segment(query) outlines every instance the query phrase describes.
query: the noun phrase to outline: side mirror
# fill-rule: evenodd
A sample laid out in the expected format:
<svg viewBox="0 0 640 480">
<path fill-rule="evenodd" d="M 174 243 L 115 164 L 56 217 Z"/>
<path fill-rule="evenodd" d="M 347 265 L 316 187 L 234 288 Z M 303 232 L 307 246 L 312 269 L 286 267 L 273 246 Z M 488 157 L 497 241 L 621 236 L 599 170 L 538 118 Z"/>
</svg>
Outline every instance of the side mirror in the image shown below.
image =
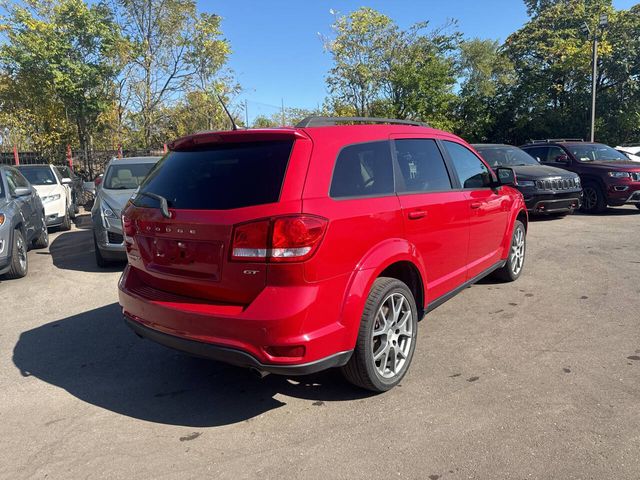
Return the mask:
<svg viewBox="0 0 640 480">
<path fill-rule="evenodd" d="M 560 155 L 555 158 L 555 162 L 559 163 L 563 163 L 567 164 L 570 163 L 570 160 L 568 155 L 564 154 L 562 155 Z"/>
<path fill-rule="evenodd" d="M 68 185 L 72 184 L 72 182 L 71 178 L 66 177 L 61 179 L 61 183 L 64 185 Z"/>
<path fill-rule="evenodd" d="M 500 167 L 496 169 L 497 178 L 498 178 L 496 186 L 508 185 L 509 186 L 515 186 L 517 182 L 516 175 L 512 168 Z"/>
<path fill-rule="evenodd" d="M 16 197 L 20 197 L 27 196 L 31 195 L 32 191 L 30 188 L 26 187 L 16 187 L 14 191 L 14 196 Z"/>
</svg>

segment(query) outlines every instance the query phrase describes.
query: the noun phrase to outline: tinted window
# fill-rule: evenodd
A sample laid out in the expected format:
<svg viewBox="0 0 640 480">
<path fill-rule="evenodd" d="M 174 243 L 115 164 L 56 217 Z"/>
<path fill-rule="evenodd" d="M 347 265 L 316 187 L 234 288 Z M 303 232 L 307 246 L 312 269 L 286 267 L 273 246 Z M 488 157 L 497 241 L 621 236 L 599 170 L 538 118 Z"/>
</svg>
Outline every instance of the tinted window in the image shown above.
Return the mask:
<svg viewBox="0 0 640 480">
<path fill-rule="evenodd" d="M 144 180 L 154 164 L 152 163 L 142 163 L 138 164 L 121 164 L 123 165 L 111 164 L 107 172 L 103 187 L 106 189 L 136 189 Z"/>
<path fill-rule="evenodd" d="M 25 188 L 30 188 L 30 184 L 22 174 L 18 171 L 13 168 L 8 168 L 7 171 L 8 176 L 11 178 L 16 187 Z"/>
<path fill-rule="evenodd" d="M 32 185 L 52 185 L 58 183 L 51 168 L 48 166 L 25 166 L 21 167 L 18 167 L 20 171 Z"/>
<path fill-rule="evenodd" d="M 3 176 L 3 170 L 0 170 L 0 198 L 4 198 L 5 196 L 5 192 Z"/>
<path fill-rule="evenodd" d="M 191 209 L 224 210 L 278 202 L 293 143 L 290 139 L 285 141 L 252 142 L 240 144 L 222 144 L 195 151 L 172 151 L 160 161 L 141 186 L 141 190 L 159 195 L 167 199 L 169 206 L 176 209 Z M 158 208 L 158 202 L 148 197 L 138 195 L 133 202 L 137 205 Z"/>
<path fill-rule="evenodd" d="M 403 139 L 395 141 L 397 159 L 404 182 L 404 188 L 398 188 L 402 192 L 424 192 L 443 191 L 452 189 L 450 178 L 445 165 L 444 160 L 434 140 L 424 139 Z"/>
<path fill-rule="evenodd" d="M 475 154 L 465 147 L 455 142 L 445 141 L 444 143 L 455 167 L 458 178 L 463 188 L 480 188 L 487 187 L 491 181 L 491 175 L 488 169 L 485 165 Z"/>
<path fill-rule="evenodd" d="M 330 196 L 335 198 L 392 194 L 394 190 L 393 169 L 388 141 L 382 141 L 348 146 L 342 149 L 336 161 L 330 192 Z"/>
<path fill-rule="evenodd" d="M 556 162 L 558 157 L 562 156 L 566 156 L 566 152 L 561 148 L 556 146 L 552 146 L 547 149 L 547 152 L 546 159 L 544 158 L 541 160 L 544 162 Z"/>
<path fill-rule="evenodd" d="M 528 147 L 522 149 L 526 151 L 526 152 L 534 158 L 541 162 L 546 162 L 547 152 L 548 148 L 546 147 Z"/>
<path fill-rule="evenodd" d="M 492 167 L 497 167 L 528 166 L 535 166 L 540 164 L 530 155 L 519 148 L 509 146 L 487 147 L 478 146 L 476 149 L 482 156 L 485 161 Z"/>
</svg>

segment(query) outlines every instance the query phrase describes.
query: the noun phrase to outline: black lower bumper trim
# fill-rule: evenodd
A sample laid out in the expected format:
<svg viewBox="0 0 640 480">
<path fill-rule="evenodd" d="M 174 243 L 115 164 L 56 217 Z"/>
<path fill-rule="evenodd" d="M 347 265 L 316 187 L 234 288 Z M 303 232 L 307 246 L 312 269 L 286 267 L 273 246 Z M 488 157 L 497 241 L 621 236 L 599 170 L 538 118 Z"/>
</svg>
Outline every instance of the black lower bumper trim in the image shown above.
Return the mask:
<svg viewBox="0 0 640 480">
<path fill-rule="evenodd" d="M 330 368 L 344 366 L 351 357 L 352 351 L 340 352 L 325 358 L 305 364 L 285 365 L 262 364 L 251 355 L 240 350 L 186 339 L 164 333 L 145 326 L 136 321 L 131 319 L 125 314 L 124 319 L 126 324 L 138 335 L 167 347 L 188 353 L 192 355 L 246 368 L 253 368 L 265 372 L 288 376 L 312 374 Z"/>
</svg>

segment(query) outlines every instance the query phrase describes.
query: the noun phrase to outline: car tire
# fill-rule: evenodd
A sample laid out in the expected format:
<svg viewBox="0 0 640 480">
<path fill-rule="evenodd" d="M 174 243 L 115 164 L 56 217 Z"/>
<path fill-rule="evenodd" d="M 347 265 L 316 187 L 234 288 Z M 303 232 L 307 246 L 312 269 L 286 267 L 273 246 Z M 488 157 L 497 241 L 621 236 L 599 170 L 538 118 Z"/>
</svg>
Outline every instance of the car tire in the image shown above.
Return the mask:
<svg viewBox="0 0 640 480">
<path fill-rule="evenodd" d="M 581 208 L 582 211 L 586 213 L 601 213 L 605 211 L 607 207 L 604 194 L 600 186 L 594 182 L 586 182 L 583 186 L 583 202 Z"/>
<path fill-rule="evenodd" d="M 507 260 L 504 266 L 498 269 L 493 273 L 493 277 L 504 282 L 511 282 L 517 280 L 521 274 L 523 269 L 526 253 L 526 230 L 522 221 L 516 220 L 514 224 L 513 232 L 508 255 Z"/>
<path fill-rule="evenodd" d="M 99 248 L 95 234 L 93 236 L 96 263 L 99 268 L 106 268 L 110 266 L 111 262 L 110 262 L 103 257 Z"/>
<path fill-rule="evenodd" d="M 67 208 L 65 218 L 64 216 L 63 221 L 59 228 L 62 231 L 69 231 L 71 228 L 71 221 L 68 209 Z"/>
<path fill-rule="evenodd" d="M 28 250 L 26 241 L 22 233 L 19 229 L 15 229 L 13 236 L 13 241 L 10 268 L 8 272 L 3 275 L 7 279 L 15 279 L 25 277 L 28 272 L 28 261 L 27 252 Z"/>
<path fill-rule="evenodd" d="M 414 296 L 406 284 L 394 278 L 379 277 L 374 283 L 367 299 L 361 321 L 355 349 L 349 361 L 342 369 L 345 378 L 354 385 L 376 392 L 385 392 L 397 385 L 408 371 L 415 349 L 417 334 L 417 310 Z"/>
<path fill-rule="evenodd" d="M 48 229 L 47 229 L 45 217 L 43 215 L 42 220 L 42 231 L 40 235 L 34 240 L 33 244 L 34 248 L 47 248 L 49 245 L 49 240 Z"/>
</svg>

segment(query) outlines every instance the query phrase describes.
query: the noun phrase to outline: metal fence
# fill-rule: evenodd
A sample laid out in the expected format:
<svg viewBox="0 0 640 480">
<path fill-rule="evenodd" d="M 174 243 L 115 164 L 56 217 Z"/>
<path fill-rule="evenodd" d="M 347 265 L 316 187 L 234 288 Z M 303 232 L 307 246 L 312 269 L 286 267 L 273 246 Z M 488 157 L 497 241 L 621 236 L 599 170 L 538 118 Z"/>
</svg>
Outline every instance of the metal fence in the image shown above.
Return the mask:
<svg viewBox="0 0 640 480">
<path fill-rule="evenodd" d="M 71 164 L 75 172 L 87 181 L 90 181 L 103 172 L 107 163 L 114 158 L 118 157 L 120 153 L 122 157 L 153 156 L 163 155 L 163 150 L 124 150 L 121 152 L 117 150 L 105 150 L 93 151 L 86 154 L 83 152 L 71 152 L 71 163 L 66 154 L 57 155 L 53 161 L 38 152 L 17 152 L 17 160 L 14 152 L 0 152 L 0 164 L 16 165 L 16 161 L 20 164 L 24 165 L 33 164 L 51 163 L 55 165 L 67 165 Z"/>
</svg>

